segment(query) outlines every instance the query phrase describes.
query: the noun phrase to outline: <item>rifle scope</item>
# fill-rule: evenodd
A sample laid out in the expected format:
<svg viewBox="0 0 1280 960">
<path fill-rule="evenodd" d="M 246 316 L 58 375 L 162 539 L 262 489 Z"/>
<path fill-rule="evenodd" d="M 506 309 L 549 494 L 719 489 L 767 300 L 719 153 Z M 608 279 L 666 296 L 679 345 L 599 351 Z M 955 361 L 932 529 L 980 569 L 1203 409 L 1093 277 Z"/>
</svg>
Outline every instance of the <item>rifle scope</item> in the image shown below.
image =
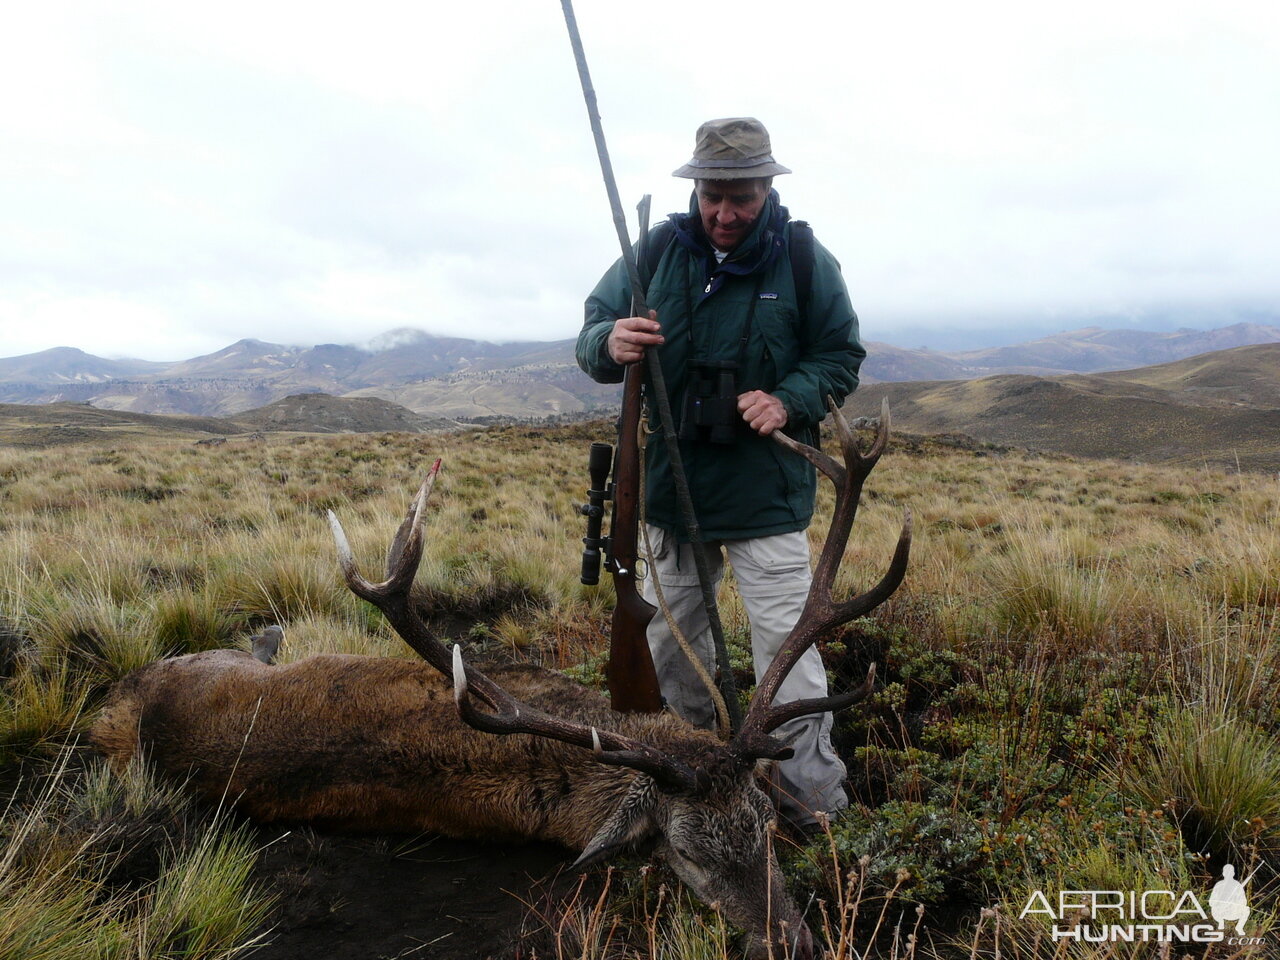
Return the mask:
<svg viewBox="0 0 1280 960">
<path fill-rule="evenodd" d="M 588 503 L 580 506 L 578 511 L 587 517 L 587 535 L 583 539 L 584 546 L 580 581 L 585 585 L 597 585 L 599 581 L 603 551 L 607 551 L 608 539 L 601 536 L 605 502 L 611 499 L 608 483 L 608 477 L 612 466 L 613 448 L 609 443 L 595 442 L 590 446 L 589 465 L 590 488 L 587 493 Z"/>
</svg>

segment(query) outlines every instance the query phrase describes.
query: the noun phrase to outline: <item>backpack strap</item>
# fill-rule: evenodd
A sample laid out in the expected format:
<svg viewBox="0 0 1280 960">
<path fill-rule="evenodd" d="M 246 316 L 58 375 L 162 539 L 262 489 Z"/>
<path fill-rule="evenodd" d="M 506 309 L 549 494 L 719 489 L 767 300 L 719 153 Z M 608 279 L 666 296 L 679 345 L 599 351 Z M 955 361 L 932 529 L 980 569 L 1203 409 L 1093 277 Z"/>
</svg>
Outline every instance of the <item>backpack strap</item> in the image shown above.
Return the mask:
<svg viewBox="0 0 1280 960">
<path fill-rule="evenodd" d="M 799 320 L 802 325 L 807 321 L 815 259 L 814 236 L 811 227 L 807 221 L 792 221 L 788 245 L 795 288 Z"/>
</svg>

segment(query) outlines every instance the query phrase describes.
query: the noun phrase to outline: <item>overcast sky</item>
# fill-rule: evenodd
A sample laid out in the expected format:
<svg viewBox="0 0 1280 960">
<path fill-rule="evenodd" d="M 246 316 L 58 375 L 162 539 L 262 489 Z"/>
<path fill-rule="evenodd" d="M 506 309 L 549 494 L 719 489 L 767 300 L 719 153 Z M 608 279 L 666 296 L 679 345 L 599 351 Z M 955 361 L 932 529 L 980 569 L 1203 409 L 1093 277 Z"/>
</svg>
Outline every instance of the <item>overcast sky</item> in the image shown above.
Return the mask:
<svg viewBox="0 0 1280 960">
<path fill-rule="evenodd" d="M 492 340 L 565 338 L 579 329 L 582 299 L 618 251 L 558 0 L 370 2 L 69 3 L 45 0 L 6 7 L 0 58 L 0 357 L 68 344 L 101 355 L 174 360 L 216 350 L 244 336 L 282 343 L 362 342 L 397 326 Z M 1087 324 L 1164 328 L 1280 318 L 1280 3 L 1109 0 L 1105 2 L 819 3 L 577 0 L 577 12 L 625 205 L 651 191 L 656 213 L 686 208 L 690 184 L 669 175 L 690 156 L 697 124 L 711 117 L 755 114 L 770 128 L 776 158 L 796 172 L 776 182 L 784 201 L 841 260 L 866 339 L 952 347 L 959 330 L 982 342 L 1019 339 Z"/>
</svg>

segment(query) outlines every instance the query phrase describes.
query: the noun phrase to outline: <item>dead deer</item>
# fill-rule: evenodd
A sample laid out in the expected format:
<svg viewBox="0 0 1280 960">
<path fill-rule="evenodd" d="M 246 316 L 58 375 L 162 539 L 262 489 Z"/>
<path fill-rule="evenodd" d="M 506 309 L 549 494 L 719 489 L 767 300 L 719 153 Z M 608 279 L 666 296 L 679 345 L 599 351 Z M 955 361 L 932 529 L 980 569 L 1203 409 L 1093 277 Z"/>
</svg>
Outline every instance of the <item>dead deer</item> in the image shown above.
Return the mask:
<svg viewBox="0 0 1280 960">
<path fill-rule="evenodd" d="M 820 699 L 774 704 L 774 695 L 797 660 L 822 634 L 875 608 L 895 591 L 906 571 L 911 534 L 908 514 L 889 569 L 875 587 L 840 603 L 830 593 L 854 520 L 862 485 L 888 442 L 888 408 L 884 408 L 875 440 L 865 456 L 849 424 L 834 410 L 846 464 L 775 433 L 780 443 L 813 462 L 836 486 L 835 512 L 803 615 L 756 691 L 742 726 L 728 743 L 668 713 L 627 715 L 611 712 L 604 697 L 551 670 L 525 665 L 496 667 L 485 673 L 462 661 L 460 646 L 449 650 L 427 626 L 409 592 L 423 551 L 426 505 L 440 462 L 423 482 L 389 549 L 386 580 L 373 584 L 359 574 L 339 520 L 330 514 L 343 574 L 353 592 L 376 606 L 424 662 L 352 655 L 316 655 L 285 665 L 269 665 L 243 651 L 219 650 L 160 661 L 135 672 L 118 683 L 92 732 L 93 741 L 120 768 L 141 749 L 163 774 L 187 778 L 204 797 L 233 801 L 248 817 L 375 831 L 434 831 L 452 836 L 553 841 L 580 853 L 574 867 L 594 865 L 627 848 L 651 848 L 703 901 L 716 904 L 751 936 L 748 956 L 812 957 L 812 939 L 799 910 L 786 893 L 773 849 L 774 809 L 754 776 L 758 761 L 784 759 L 790 750 L 770 732 L 791 718 L 846 707 L 870 693 L 875 668 L 857 690 Z"/>
</svg>

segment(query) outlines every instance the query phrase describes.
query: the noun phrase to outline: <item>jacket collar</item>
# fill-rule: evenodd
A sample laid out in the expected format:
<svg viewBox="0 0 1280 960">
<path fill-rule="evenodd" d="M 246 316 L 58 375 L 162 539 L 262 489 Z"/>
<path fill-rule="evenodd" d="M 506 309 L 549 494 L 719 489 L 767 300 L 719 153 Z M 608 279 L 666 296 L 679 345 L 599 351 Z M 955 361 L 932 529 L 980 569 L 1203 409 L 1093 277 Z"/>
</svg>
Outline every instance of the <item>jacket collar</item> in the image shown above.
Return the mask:
<svg viewBox="0 0 1280 960">
<path fill-rule="evenodd" d="M 682 214 L 671 214 L 669 218 L 675 229 L 677 241 L 704 265 L 707 277 L 718 272 L 747 275 L 769 265 L 782 249 L 781 239 L 784 228 L 790 217 L 788 209 L 781 205 L 777 190 L 772 188 L 751 233 L 722 263 L 717 263 L 713 249 L 703 229 L 696 191 L 691 196 L 689 212 Z"/>
</svg>

